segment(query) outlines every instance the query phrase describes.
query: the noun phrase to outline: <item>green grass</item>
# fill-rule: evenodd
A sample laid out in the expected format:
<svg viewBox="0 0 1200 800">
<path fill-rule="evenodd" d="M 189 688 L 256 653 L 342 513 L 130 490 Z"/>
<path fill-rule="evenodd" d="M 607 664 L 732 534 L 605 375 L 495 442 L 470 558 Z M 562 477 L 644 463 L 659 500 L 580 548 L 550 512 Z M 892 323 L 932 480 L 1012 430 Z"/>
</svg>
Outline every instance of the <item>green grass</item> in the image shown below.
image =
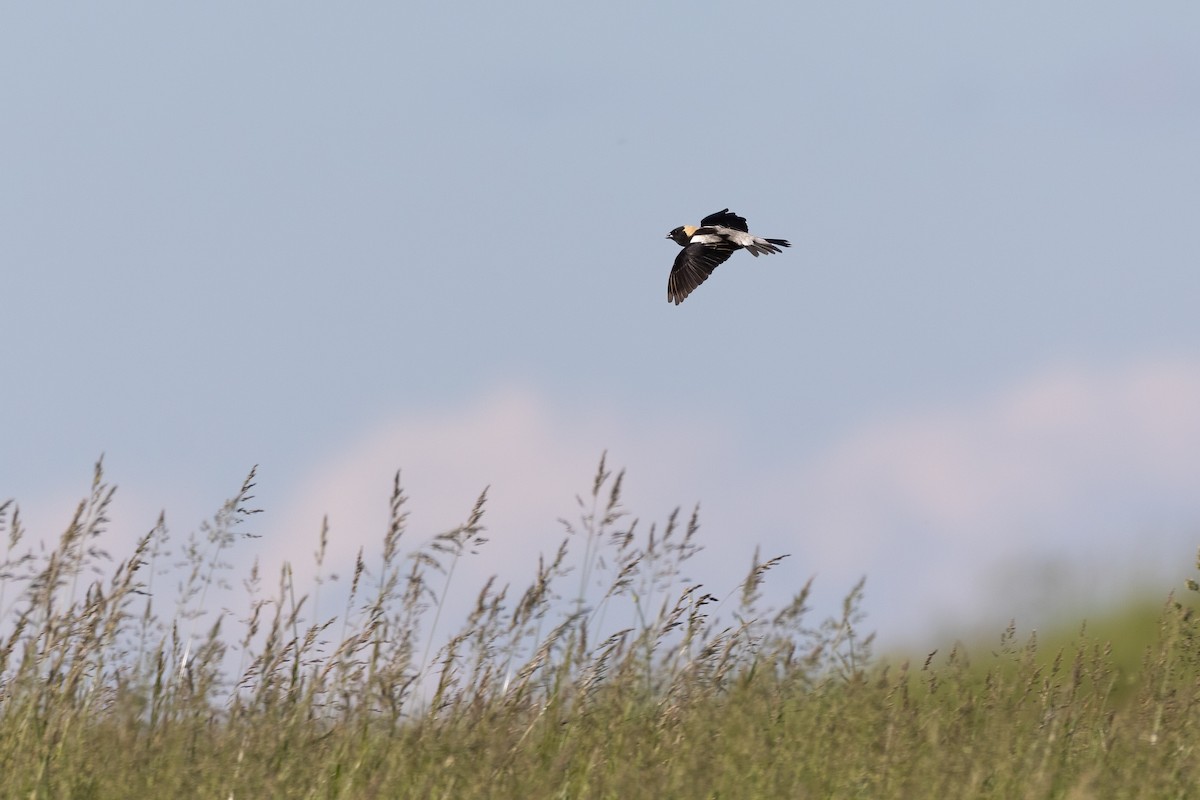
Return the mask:
<svg viewBox="0 0 1200 800">
<path fill-rule="evenodd" d="M 861 584 L 850 591 L 839 616 L 810 621 L 806 585 L 784 609 L 763 608 L 761 587 L 778 560 L 753 557 L 743 580 L 717 596 L 682 581 L 683 568 L 697 549 L 697 517 L 674 514 L 662 525 L 643 526 L 621 509 L 621 478 L 602 463 L 557 553 L 540 561 L 535 581 L 521 590 L 491 582 L 473 589 L 474 607 L 462 621 L 443 615 L 458 562 L 484 546 L 485 492 L 460 527 L 409 547 L 404 494 L 396 476 L 390 524 L 377 554 L 360 553 L 340 615 L 310 618 L 316 590 L 330 591 L 324 579 L 309 594 L 294 585 L 289 568 L 269 584 L 255 567 L 242 577 L 247 609 L 239 621 L 209 609 L 232 582 L 228 563 L 250 517 L 254 472 L 212 521 L 177 546 L 161 521 L 122 559 L 97 550 L 112 493 L 98 464 L 92 489 L 56 545 L 31 546 L 15 502 L 0 504 L 0 532 L 7 541 L 0 574 L 0 795 L 17 797 L 610 798 L 897 798 L 1190 797 L 1200 783 L 1200 627 L 1188 608 L 1170 600 L 1152 615 L 1117 615 L 1035 641 L 1004 630 L 991 646 L 959 647 L 911 662 L 873 657 L 860 612 Z M 324 530 L 316 554 L 321 566 L 329 530 Z"/>
</svg>

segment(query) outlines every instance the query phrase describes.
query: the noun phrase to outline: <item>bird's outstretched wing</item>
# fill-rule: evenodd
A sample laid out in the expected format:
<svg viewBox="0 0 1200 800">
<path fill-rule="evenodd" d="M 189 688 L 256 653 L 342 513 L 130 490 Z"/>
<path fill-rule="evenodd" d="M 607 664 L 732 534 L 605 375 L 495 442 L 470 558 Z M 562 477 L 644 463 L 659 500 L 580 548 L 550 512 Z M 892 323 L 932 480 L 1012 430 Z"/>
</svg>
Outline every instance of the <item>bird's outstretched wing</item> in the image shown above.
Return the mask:
<svg viewBox="0 0 1200 800">
<path fill-rule="evenodd" d="M 668 280 L 668 300 L 678 305 L 712 273 L 716 267 L 725 262 L 737 248 L 735 246 L 722 243 L 714 243 L 706 244 L 694 243 L 686 246 L 677 255 Z"/>
<path fill-rule="evenodd" d="M 701 227 L 714 226 L 721 226 L 745 232 L 749 232 L 746 219 L 732 212 L 727 208 L 721 211 L 710 214 L 701 220 Z"/>
</svg>

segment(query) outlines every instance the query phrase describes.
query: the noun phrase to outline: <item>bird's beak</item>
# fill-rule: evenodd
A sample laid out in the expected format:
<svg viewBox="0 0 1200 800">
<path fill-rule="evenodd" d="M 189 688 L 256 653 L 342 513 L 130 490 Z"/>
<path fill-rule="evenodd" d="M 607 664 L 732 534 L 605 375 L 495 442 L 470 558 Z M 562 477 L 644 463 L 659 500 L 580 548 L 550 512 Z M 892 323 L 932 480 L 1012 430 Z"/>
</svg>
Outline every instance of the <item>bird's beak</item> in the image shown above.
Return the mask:
<svg viewBox="0 0 1200 800">
<path fill-rule="evenodd" d="M 672 238 L 670 234 L 669 234 L 663 238 L 670 239 Z"/>
</svg>

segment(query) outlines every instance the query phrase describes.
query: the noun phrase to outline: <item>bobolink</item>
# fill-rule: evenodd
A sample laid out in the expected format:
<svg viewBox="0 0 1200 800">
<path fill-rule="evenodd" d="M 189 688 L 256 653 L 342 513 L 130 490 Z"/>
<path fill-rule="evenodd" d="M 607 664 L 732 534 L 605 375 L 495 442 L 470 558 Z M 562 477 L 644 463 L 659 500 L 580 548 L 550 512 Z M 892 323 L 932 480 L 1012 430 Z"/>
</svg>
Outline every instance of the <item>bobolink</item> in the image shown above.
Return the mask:
<svg viewBox="0 0 1200 800">
<path fill-rule="evenodd" d="M 761 254 L 781 253 L 780 247 L 791 247 L 787 240 L 759 238 L 749 233 L 745 219 L 725 209 L 702 218 L 700 227 L 680 226 L 671 231 L 666 238 L 672 239 L 683 248 L 676 258 L 668 280 L 668 300 L 678 305 L 710 275 L 715 268 L 727 260 L 737 249 L 745 249 L 756 257 Z"/>
</svg>

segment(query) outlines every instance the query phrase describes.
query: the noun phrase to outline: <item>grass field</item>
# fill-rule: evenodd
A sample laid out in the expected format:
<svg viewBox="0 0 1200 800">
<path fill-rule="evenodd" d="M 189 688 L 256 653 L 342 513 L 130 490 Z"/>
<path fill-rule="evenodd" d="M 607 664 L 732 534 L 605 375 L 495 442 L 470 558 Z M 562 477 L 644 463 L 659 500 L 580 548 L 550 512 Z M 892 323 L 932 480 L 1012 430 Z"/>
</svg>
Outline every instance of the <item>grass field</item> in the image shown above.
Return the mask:
<svg viewBox="0 0 1200 800">
<path fill-rule="evenodd" d="M 539 562 L 536 580 L 520 591 L 492 583 L 469 589 L 478 602 L 464 620 L 441 618 L 458 560 L 484 544 L 484 495 L 461 526 L 427 541 L 409 541 L 404 493 L 396 477 L 390 524 L 377 553 L 360 555 L 343 614 L 311 620 L 311 597 L 282 575 L 243 574 L 248 610 L 236 623 L 207 609 L 209 591 L 230 581 L 228 559 L 252 513 L 253 473 L 212 520 L 175 549 L 161 522 L 131 552 L 113 559 L 97 549 L 112 494 L 98 464 L 92 489 L 58 542 L 42 548 L 25 533 L 16 503 L 0 504 L 0 533 L 8 545 L 0 565 L 0 791 L 4 797 L 417 798 L 1043 798 L 1193 798 L 1200 786 L 1200 628 L 1187 605 L 1169 599 L 1149 614 L 1136 607 L 1037 641 L 1011 629 L 980 645 L 951 647 L 911 662 L 873 655 L 860 610 L 862 585 L 849 590 L 840 616 L 810 621 L 806 586 L 783 609 L 762 608 L 761 589 L 778 559 L 758 559 L 726 598 L 680 582 L 681 568 L 698 548 L 696 515 L 674 514 L 664 524 L 644 526 L 621 510 L 621 480 L 602 463 L 557 553 Z M 170 593 L 160 588 L 168 562 L 180 577 Z"/>
</svg>

